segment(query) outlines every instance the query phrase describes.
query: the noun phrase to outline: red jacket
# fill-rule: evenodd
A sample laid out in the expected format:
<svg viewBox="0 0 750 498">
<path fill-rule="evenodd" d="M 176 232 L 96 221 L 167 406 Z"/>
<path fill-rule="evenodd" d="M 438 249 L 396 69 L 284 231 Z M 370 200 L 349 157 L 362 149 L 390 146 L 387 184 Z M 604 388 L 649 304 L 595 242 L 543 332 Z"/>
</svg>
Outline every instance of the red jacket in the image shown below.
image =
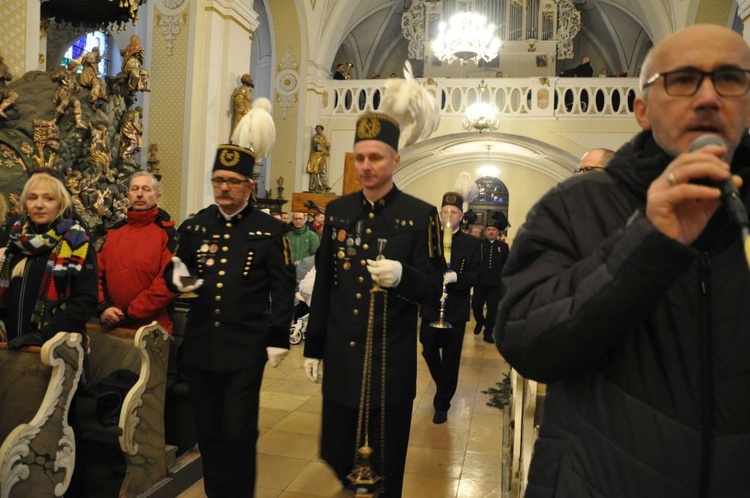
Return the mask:
<svg viewBox="0 0 750 498">
<path fill-rule="evenodd" d="M 175 294 L 168 289 L 163 278 L 164 269 L 171 260 L 176 242 L 176 230 L 167 213 L 155 207 L 147 211 L 128 210 L 127 221 L 108 230 L 108 235 L 98 256 L 99 272 L 99 311 L 101 312 L 113 305 L 126 313 L 126 320 L 120 324 L 128 328 L 137 328 L 155 320 L 171 334 L 172 324 L 167 309 L 168 305 L 174 300 Z"/>
</svg>

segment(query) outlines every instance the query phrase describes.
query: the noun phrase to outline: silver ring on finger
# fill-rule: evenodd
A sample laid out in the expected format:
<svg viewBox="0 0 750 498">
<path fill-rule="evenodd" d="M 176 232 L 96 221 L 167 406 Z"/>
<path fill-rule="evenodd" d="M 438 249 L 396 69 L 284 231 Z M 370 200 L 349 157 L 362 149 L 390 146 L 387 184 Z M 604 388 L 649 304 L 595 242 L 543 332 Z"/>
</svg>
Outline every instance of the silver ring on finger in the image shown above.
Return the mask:
<svg viewBox="0 0 750 498">
<path fill-rule="evenodd" d="M 672 173 L 674 172 L 668 172 L 666 179 L 670 186 L 673 186 L 677 184 L 677 181 L 675 175 Z"/>
</svg>

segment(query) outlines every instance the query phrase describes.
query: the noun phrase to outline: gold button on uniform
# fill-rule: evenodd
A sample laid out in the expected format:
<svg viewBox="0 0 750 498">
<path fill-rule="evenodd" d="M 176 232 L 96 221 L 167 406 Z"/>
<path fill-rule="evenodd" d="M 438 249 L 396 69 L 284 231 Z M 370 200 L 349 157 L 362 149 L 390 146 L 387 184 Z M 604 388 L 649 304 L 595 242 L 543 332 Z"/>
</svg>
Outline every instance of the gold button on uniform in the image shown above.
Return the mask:
<svg viewBox="0 0 750 498">
<path fill-rule="evenodd" d="M 355 295 L 356 299 L 359 299 L 357 300 L 361 299 L 362 295 L 361 293 L 356 293 Z"/>
<path fill-rule="evenodd" d="M 357 281 L 360 283 L 364 282 L 364 277 L 360 276 L 361 277 L 358 277 Z"/>
<path fill-rule="evenodd" d="M 354 347 L 356 346 L 356 342 L 354 341 L 352 341 L 349 343 L 350 347 Z"/>
<path fill-rule="evenodd" d="M 216 286 L 217 288 L 221 288 L 223 287 L 223 283 L 219 282 L 219 284 L 218 282 Z"/>
<path fill-rule="evenodd" d="M 363 259 L 360 261 L 360 265 L 364 267 L 365 265 L 366 267 L 367 263 L 365 259 Z"/>
<path fill-rule="evenodd" d="M 223 276 L 227 273 L 223 270 L 220 270 L 218 273 L 219 276 Z"/>
<path fill-rule="evenodd" d="M 371 228 L 367 228 L 365 231 L 366 234 L 370 234 L 372 233 L 372 229 Z"/>
<path fill-rule="evenodd" d="M 230 237 L 230 235 L 228 234 L 224 234 L 224 239 L 229 239 Z"/>
<path fill-rule="evenodd" d="M 359 310 L 358 309 L 354 309 L 353 311 L 353 315 L 356 316 L 358 316 L 359 312 Z"/>
<path fill-rule="evenodd" d="M 214 322 L 214 327 L 218 327 L 220 326 L 220 322 L 216 321 L 218 322 Z"/>
<path fill-rule="evenodd" d="M 222 297 L 219 295 L 218 294 L 215 298 L 215 301 L 221 301 Z"/>
<path fill-rule="evenodd" d="M 218 315 L 221 313 L 220 309 L 215 309 L 214 312 L 217 316 Z"/>
<path fill-rule="evenodd" d="M 221 248 L 222 252 L 226 252 L 230 249 L 226 246 L 224 246 Z"/>
<path fill-rule="evenodd" d="M 220 262 L 223 264 L 227 263 L 227 259 L 226 258 L 222 258 L 221 257 Z"/>
<path fill-rule="evenodd" d="M 374 213 L 370 212 L 368 215 L 368 216 L 370 219 L 374 219 L 375 215 Z"/>
<path fill-rule="evenodd" d="M 369 249 L 369 245 L 365 243 L 366 244 L 363 244 L 362 248 L 364 249 L 362 250 L 367 250 Z"/>
</svg>

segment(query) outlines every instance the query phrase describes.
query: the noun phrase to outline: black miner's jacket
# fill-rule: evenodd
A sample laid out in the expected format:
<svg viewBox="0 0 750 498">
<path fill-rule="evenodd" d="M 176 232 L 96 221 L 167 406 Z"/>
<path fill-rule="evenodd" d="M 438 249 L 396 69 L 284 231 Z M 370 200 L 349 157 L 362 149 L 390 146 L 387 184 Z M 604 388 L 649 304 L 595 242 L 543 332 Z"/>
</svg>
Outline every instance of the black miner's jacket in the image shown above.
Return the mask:
<svg viewBox="0 0 750 498">
<path fill-rule="evenodd" d="M 506 292 L 496 326 L 498 349 L 520 374 L 548 383 L 544 417 L 529 474 L 528 497 L 750 497 L 750 274 L 744 259 L 739 229 L 720 208 L 696 242 L 687 247 L 659 233 L 644 216 L 647 188 L 672 160 L 656 144 L 647 131 L 619 150 L 604 172 L 579 175 L 552 189 L 532 210 L 516 239 L 503 275 Z M 750 194 L 750 154 L 747 137 L 734 156 L 732 171 L 744 177 L 743 199 L 747 206 Z"/>
</svg>

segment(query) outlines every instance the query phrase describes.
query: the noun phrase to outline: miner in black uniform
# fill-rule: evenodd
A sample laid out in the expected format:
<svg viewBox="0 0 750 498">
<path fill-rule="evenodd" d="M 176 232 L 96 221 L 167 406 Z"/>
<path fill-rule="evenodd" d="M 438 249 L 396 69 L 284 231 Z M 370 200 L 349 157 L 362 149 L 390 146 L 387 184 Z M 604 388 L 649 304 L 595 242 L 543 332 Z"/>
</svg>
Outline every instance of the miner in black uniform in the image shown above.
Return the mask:
<svg viewBox="0 0 750 498">
<path fill-rule="evenodd" d="M 400 127 L 392 117 L 379 113 L 367 113 L 358 118 L 353 151 L 357 177 L 364 189 L 360 192 L 347 195 L 328 204 L 321 242 L 316 258 L 316 274 L 304 353 L 306 373 L 311 380 L 317 380 L 320 360 L 324 363 L 321 457 L 328 462 L 345 485 L 354 463 L 358 417 L 362 382 L 371 288 L 375 282 L 387 291 L 387 298 L 377 295 L 373 304 L 372 389 L 370 400 L 369 446 L 374 450 L 372 464 L 377 474 L 385 477 L 384 497 L 400 497 L 410 429 L 413 402 L 416 392 L 416 342 L 418 307 L 421 303 L 437 301 L 441 295 L 444 263 L 440 240 L 440 226 L 436 208 L 401 191 L 394 184 L 392 176 L 400 162 L 398 147 Z M 381 439 L 381 406 L 385 406 L 384 445 Z M 383 359 L 385 363 L 385 393 L 380 388 Z M 384 447 L 385 469 L 380 463 Z M 384 340 L 386 359 L 382 356 Z"/>
<path fill-rule="evenodd" d="M 500 276 L 509 252 L 509 245 L 501 239 L 500 234 L 508 227 L 507 218 L 500 212 L 497 216 L 489 216 L 485 230 L 485 237 L 481 242 L 480 252 L 481 264 L 481 269 L 478 282 L 474 289 L 474 294 L 472 300 L 472 307 L 476 325 L 474 334 L 478 335 L 483 329 L 483 339 L 490 344 L 494 343 L 493 332 L 497 310 L 501 297 L 502 289 Z M 487 307 L 486 318 L 483 311 L 485 303 Z"/>
<path fill-rule="evenodd" d="M 179 229 L 179 244 L 172 264 L 165 273 L 166 282 L 177 292 L 194 291 L 197 296 L 191 299 L 182 352 L 182 360 L 186 370 L 191 404 L 196 421 L 197 437 L 202 457 L 205 492 L 208 497 L 249 497 L 254 495 L 258 430 L 259 393 L 265 364 L 278 365 L 289 352 L 289 331 L 293 310 L 295 272 L 283 223 L 253 207 L 248 201 L 253 190 L 252 172 L 256 157 L 250 149 L 234 145 L 219 145 L 211 178 L 216 202 L 182 224 Z M 188 275 L 201 278 L 196 284 L 185 285 L 180 278 Z"/>
<path fill-rule="evenodd" d="M 446 291 L 443 320 L 451 325 L 451 328 L 437 328 L 430 325 L 440 319 L 440 301 L 425 303 L 420 307 L 421 326 L 419 339 L 423 347 L 422 353 L 437 388 L 433 401 L 434 410 L 433 423 L 441 424 L 447 421 L 447 413 L 457 386 L 463 339 L 466 323 L 470 317 L 470 291 L 479 278 L 480 264 L 480 239 L 460 231 L 463 214 L 463 196 L 455 192 L 448 192 L 443 196 L 440 214 L 440 218 L 444 227 L 449 224 L 452 231 L 449 270 L 444 274 L 443 281 Z"/>
</svg>

